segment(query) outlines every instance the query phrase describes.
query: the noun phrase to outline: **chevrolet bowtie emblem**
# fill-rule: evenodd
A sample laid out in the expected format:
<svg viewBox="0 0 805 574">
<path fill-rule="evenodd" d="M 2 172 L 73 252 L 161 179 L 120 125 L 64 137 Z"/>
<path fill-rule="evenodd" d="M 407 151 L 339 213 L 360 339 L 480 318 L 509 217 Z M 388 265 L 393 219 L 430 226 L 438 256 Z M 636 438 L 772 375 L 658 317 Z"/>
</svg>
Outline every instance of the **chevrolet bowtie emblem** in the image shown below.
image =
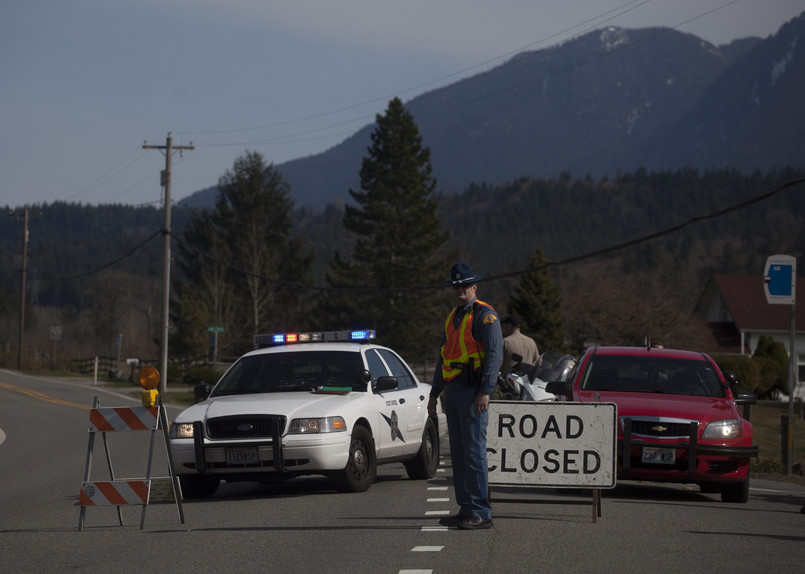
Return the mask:
<svg viewBox="0 0 805 574">
<path fill-rule="evenodd" d="M 662 425 L 658 425 L 653 427 L 652 426 L 652 430 L 659 432 L 663 432 L 669 429 L 668 428 L 668 427 Z"/>
</svg>

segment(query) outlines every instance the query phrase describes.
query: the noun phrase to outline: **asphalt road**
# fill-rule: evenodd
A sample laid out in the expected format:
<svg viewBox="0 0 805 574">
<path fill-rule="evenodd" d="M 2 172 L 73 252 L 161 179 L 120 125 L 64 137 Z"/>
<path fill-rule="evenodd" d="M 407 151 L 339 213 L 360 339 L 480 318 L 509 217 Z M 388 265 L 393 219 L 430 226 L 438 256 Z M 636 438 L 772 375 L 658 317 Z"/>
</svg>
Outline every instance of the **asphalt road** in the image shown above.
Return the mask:
<svg viewBox="0 0 805 574">
<path fill-rule="evenodd" d="M 97 395 L 102 406 L 133 406 L 138 401 L 87 382 L 31 377 L 0 369 L 0 573 L 111 572 L 297 572 L 388 573 L 411 572 L 455 573 L 570 572 L 798 572 L 805 562 L 805 486 L 753 479 L 748 504 L 723 504 L 718 494 L 703 494 L 695 486 L 624 483 L 603 492 L 602 517 L 592 522 L 592 506 L 562 502 L 591 500 L 586 492 L 542 490 L 528 496 L 551 503 L 495 502 L 493 530 L 470 532 L 439 528 L 438 517 L 454 513 L 448 456 L 435 480 L 409 481 L 401 465 L 382 466 L 377 481 L 367 493 L 337 494 L 324 477 L 297 478 L 280 485 L 223 484 L 213 498 L 183 503 L 184 525 L 174 504 L 153 504 L 146 507 L 145 526 L 140 530 L 141 506 L 123 507 L 124 526 L 119 525 L 115 507 L 87 508 L 84 531 L 80 532 L 78 498 L 88 451 L 88 410 Z M 109 448 L 116 478 L 143 478 L 146 471 L 151 433 L 108 433 Z M 96 440 L 91 479 L 108 480 L 102 441 Z M 167 475 L 167 455 L 158 434 L 151 475 Z M 501 489 L 496 497 L 511 495 Z"/>
</svg>

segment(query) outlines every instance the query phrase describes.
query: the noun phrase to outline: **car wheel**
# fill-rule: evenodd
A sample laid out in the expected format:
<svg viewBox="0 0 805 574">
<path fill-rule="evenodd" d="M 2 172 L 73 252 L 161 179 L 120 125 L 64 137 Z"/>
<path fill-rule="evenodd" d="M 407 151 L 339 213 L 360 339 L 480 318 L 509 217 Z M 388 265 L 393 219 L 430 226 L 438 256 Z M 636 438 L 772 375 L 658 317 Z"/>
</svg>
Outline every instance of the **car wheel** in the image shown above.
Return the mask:
<svg viewBox="0 0 805 574">
<path fill-rule="evenodd" d="M 207 498 L 212 496 L 216 491 L 220 483 L 220 479 L 212 477 L 196 475 L 181 475 L 179 476 L 182 493 L 182 497 L 186 499 L 199 498 Z"/>
<path fill-rule="evenodd" d="M 356 426 L 353 431 L 350 443 L 349 459 L 344 469 L 333 475 L 332 479 L 339 492 L 363 492 L 369 489 L 375 478 L 377 464 L 373 440 L 370 432 L 364 426 Z"/>
<path fill-rule="evenodd" d="M 739 483 L 730 483 L 722 485 L 721 494 L 721 498 L 723 502 L 736 503 L 747 503 L 749 496 L 749 475 L 748 472 L 745 480 Z"/>
<path fill-rule="evenodd" d="M 414 458 L 404 463 L 409 478 L 414 479 L 428 479 L 433 477 L 436 473 L 439 458 L 439 441 L 437 429 L 433 421 L 429 418 L 426 423 L 420 448 Z"/>
</svg>

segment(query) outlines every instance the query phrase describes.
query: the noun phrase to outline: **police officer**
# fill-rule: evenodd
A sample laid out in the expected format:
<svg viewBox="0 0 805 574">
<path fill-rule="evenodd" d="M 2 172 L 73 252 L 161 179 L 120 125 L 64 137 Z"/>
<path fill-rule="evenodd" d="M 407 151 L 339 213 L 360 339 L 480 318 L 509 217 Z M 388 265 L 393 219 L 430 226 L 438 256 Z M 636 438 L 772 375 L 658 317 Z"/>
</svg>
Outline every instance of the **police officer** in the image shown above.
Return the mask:
<svg viewBox="0 0 805 574">
<path fill-rule="evenodd" d="M 440 520 L 441 524 L 465 530 L 486 529 L 493 526 L 488 495 L 488 469 L 486 451 L 489 395 L 496 383 L 502 359 L 502 332 L 497 313 L 490 305 L 477 299 L 477 282 L 483 277 L 475 274 L 467 263 L 456 263 L 451 270 L 451 278 L 444 284 L 452 286 L 458 305 L 449 314 L 444 325 L 444 333 L 439 362 L 435 370 L 428 408 L 431 417 L 436 415 L 436 406 L 439 394 L 444 388 L 446 396 L 445 404 L 456 501 L 460 507 L 458 514 Z"/>
</svg>

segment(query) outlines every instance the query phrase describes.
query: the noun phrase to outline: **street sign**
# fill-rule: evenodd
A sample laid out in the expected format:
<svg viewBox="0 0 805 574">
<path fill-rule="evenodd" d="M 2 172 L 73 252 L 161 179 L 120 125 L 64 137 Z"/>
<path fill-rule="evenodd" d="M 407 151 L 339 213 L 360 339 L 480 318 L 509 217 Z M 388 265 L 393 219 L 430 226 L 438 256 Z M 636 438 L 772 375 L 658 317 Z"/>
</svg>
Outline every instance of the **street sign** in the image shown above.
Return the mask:
<svg viewBox="0 0 805 574">
<path fill-rule="evenodd" d="M 791 255 L 771 255 L 767 259 L 764 271 L 764 291 L 768 304 L 786 304 L 791 305 L 795 303 L 796 293 L 796 258 Z"/>
<path fill-rule="evenodd" d="M 487 459 L 490 485 L 509 485 L 578 488 L 614 488 L 616 480 L 616 405 L 612 403 L 493 401 L 489 403 L 489 422 L 487 430 Z"/>
<path fill-rule="evenodd" d="M 60 325 L 51 325 L 50 330 L 50 338 L 53 340 L 61 340 L 62 336 L 62 332 L 61 327 Z"/>
<path fill-rule="evenodd" d="M 216 333 L 220 333 L 225 332 L 225 328 L 222 326 L 208 326 L 206 330 L 209 332 Z"/>
</svg>

